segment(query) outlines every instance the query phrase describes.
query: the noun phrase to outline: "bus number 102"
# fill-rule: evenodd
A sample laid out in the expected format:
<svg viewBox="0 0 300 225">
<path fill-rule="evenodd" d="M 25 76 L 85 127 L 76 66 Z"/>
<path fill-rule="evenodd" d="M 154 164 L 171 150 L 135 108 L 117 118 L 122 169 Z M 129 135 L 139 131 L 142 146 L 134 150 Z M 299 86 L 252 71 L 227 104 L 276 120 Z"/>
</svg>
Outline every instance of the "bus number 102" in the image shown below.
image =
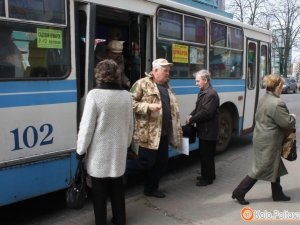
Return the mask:
<svg viewBox="0 0 300 225">
<path fill-rule="evenodd" d="M 25 145 L 26 148 L 31 148 L 35 147 L 38 142 L 39 139 L 42 139 L 39 144 L 40 146 L 45 145 L 51 144 L 53 143 L 53 139 L 52 135 L 53 131 L 53 128 L 51 124 L 44 124 L 39 128 L 39 132 L 34 126 L 29 126 L 24 129 L 23 133 L 20 133 L 19 128 L 13 130 L 9 132 L 12 133 L 14 137 L 14 147 L 11 151 L 19 150 L 23 149 Z M 32 138 L 28 138 L 31 136 L 32 134 Z M 22 136 L 20 140 L 20 135 Z"/>
</svg>

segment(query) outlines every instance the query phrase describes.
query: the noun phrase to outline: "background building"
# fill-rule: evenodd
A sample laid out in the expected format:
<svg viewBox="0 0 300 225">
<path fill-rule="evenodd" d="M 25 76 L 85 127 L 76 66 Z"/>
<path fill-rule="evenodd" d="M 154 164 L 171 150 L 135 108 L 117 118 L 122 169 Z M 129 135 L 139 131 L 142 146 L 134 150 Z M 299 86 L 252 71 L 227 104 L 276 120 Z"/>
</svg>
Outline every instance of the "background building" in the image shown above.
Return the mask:
<svg viewBox="0 0 300 225">
<path fill-rule="evenodd" d="M 300 80 L 300 60 L 296 61 L 293 63 L 293 71 L 292 75 L 295 77 L 297 82 L 299 82 Z"/>
</svg>

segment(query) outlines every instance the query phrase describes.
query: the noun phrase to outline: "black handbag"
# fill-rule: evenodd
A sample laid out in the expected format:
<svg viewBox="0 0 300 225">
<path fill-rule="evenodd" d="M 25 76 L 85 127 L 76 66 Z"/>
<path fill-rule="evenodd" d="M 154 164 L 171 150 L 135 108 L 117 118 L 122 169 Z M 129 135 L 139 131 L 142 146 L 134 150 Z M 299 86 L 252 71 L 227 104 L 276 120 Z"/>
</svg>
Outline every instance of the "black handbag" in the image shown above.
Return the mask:
<svg viewBox="0 0 300 225">
<path fill-rule="evenodd" d="M 87 197 L 86 188 L 86 176 L 84 168 L 84 164 L 81 159 L 78 163 L 78 164 L 75 176 L 72 181 L 66 193 L 66 203 L 68 208 L 75 209 L 80 209 L 84 207 L 85 201 Z"/>
<path fill-rule="evenodd" d="M 190 144 L 195 143 L 197 134 L 197 131 L 195 126 L 191 124 L 187 124 L 183 126 L 182 125 L 183 137 L 189 138 L 189 142 Z"/>
<path fill-rule="evenodd" d="M 297 153 L 296 136 L 296 129 L 292 129 L 289 133 L 284 139 L 283 142 L 283 146 L 281 154 L 281 156 L 285 159 L 289 161 L 295 161 L 297 158 Z"/>
</svg>

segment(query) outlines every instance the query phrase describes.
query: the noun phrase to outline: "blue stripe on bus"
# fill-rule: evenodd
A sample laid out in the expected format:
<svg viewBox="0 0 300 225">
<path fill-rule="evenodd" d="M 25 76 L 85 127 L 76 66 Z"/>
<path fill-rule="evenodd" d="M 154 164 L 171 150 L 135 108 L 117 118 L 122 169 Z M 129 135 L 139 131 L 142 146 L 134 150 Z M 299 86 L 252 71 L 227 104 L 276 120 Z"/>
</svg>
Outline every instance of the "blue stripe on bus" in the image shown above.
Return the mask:
<svg viewBox="0 0 300 225">
<path fill-rule="evenodd" d="M 220 93 L 225 92 L 240 92 L 245 90 L 245 80 L 241 79 L 236 80 L 230 79 L 224 79 L 220 80 L 212 80 L 212 84 L 215 90 Z M 196 94 L 199 92 L 199 88 L 195 83 L 194 79 L 173 79 L 175 80 L 170 80 L 170 85 L 171 83 L 172 88 L 177 95 L 192 94 Z"/>
<path fill-rule="evenodd" d="M 8 93 L 29 92 L 53 91 L 70 90 L 76 90 L 76 80 L 56 80 L 54 81 L 25 81 L 5 82 L 0 82 L 0 94 Z"/>
<path fill-rule="evenodd" d="M 37 105 L 56 104 L 63 103 L 76 102 L 77 97 L 76 92 L 64 92 L 62 93 L 46 93 L 28 94 L 12 95 L 4 96 L 0 96 L 0 108 L 14 107 L 27 106 Z"/>
<path fill-rule="evenodd" d="M 32 81 L 6 82 L 0 83 L 0 108 L 28 106 L 38 105 L 55 104 L 74 102 L 78 101 L 77 100 L 76 85 L 76 80 L 64 80 L 60 81 Z"/>
</svg>

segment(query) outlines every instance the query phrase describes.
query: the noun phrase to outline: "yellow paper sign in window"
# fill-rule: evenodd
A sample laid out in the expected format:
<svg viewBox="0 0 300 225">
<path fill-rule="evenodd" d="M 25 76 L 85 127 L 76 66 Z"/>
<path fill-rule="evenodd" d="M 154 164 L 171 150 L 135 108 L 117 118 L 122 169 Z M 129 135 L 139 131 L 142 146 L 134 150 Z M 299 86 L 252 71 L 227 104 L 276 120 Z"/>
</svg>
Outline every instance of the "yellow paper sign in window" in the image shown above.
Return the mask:
<svg viewBox="0 0 300 225">
<path fill-rule="evenodd" d="M 184 63 L 188 63 L 188 46 L 184 45 L 174 44 L 172 44 L 172 60 L 173 62 Z"/>
<path fill-rule="evenodd" d="M 37 28 L 37 44 L 38 48 L 45 48 L 58 49 L 62 49 L 62 32 L 61 30 L 45 29 L 41 28 Z"/>
</svg>

